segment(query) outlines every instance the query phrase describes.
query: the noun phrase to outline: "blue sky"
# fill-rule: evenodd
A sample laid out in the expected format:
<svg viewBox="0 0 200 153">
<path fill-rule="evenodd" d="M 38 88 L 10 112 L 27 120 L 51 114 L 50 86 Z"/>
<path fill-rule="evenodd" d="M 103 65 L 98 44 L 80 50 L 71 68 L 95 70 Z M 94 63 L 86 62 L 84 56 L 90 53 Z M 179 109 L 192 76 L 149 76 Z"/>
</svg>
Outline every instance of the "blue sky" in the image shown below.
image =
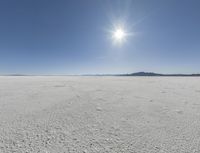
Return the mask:
<svg viewBox="0 0 200 153">
<path fill-rule="evenodd" d="M 130 73 L 140 71 L 152 71 L 162 73 L 200 73 L 200 9 L 200 0 L 0 0 L 0 74 L 12 74 L 16 73 L 29 74 L 81 74 Z M 130 34 L 122 44 L 118 45 L 114 44 L 112 38 L 113 25 L 120 24 L 124 24 L 124 29 Z"/>
</svg>

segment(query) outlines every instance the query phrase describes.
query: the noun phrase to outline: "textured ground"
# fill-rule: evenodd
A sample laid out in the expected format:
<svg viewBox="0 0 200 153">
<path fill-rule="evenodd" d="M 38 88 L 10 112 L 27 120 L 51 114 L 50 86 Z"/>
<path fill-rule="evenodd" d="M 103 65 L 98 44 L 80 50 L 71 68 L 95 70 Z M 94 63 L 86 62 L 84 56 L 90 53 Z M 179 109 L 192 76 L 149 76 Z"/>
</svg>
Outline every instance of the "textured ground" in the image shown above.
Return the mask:
<svg viewBox="0 0 200 153">
<path fill-rule="evenodd" d="M 200 153 L 200 78 L 190 77 L 161 77 L 64 77 L 38 77 L 0 77 L 0 153 L 100 153 Z"/>
</svg>

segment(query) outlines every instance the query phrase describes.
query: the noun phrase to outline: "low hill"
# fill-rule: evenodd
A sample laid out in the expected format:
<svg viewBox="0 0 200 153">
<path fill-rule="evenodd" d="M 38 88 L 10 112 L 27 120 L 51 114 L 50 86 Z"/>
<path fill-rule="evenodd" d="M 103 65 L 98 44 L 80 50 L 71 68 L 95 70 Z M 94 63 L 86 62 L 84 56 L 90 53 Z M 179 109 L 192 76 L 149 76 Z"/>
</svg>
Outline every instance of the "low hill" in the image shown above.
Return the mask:
<svg viewBox="0 0 200 153">
<path fill-rule="evenodd" d="M 135 72 L 137 73 L 123 74 L 118 75 L 120 76 L 200 76 L 200 74 L 163 74 L 151 72 Z"/>
</svg>

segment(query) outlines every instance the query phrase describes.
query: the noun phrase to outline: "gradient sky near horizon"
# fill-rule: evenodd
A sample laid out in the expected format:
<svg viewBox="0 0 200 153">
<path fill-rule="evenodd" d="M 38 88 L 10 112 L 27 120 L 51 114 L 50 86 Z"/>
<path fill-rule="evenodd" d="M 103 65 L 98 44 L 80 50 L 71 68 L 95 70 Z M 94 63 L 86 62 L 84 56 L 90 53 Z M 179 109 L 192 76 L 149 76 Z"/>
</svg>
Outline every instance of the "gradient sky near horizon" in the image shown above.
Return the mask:
<svg viewBox="0 0 200 153">
<path fill-rule="evenodd" d="M 0 74 L 93 74 L 130 73 L 140 71 L 148 71 L 162 73 L 200 73 L 200 0 L 0 0 Z M 126 31 L 132 34 L 120 45 L 114 44 L 109 31 L 113 31 L 113 26 L 120 23 L 123 24 Z"/>
</svg>

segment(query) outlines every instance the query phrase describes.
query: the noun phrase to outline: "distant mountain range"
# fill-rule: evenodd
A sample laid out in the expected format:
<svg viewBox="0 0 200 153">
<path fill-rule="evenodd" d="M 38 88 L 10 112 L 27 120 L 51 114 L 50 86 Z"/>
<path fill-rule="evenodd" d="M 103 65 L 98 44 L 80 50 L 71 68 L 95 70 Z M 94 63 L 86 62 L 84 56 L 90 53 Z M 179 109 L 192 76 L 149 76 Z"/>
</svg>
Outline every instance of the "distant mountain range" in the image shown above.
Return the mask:
<svg viewBox="0 0 200 153">
<path fill-rule="evenodd" d="M 137 73 L 123 74 L 119 74 L 119 76 L 200 76 L 200 74 L 163 74 L 151 72 L 137 72 Z"/>
</svg>

